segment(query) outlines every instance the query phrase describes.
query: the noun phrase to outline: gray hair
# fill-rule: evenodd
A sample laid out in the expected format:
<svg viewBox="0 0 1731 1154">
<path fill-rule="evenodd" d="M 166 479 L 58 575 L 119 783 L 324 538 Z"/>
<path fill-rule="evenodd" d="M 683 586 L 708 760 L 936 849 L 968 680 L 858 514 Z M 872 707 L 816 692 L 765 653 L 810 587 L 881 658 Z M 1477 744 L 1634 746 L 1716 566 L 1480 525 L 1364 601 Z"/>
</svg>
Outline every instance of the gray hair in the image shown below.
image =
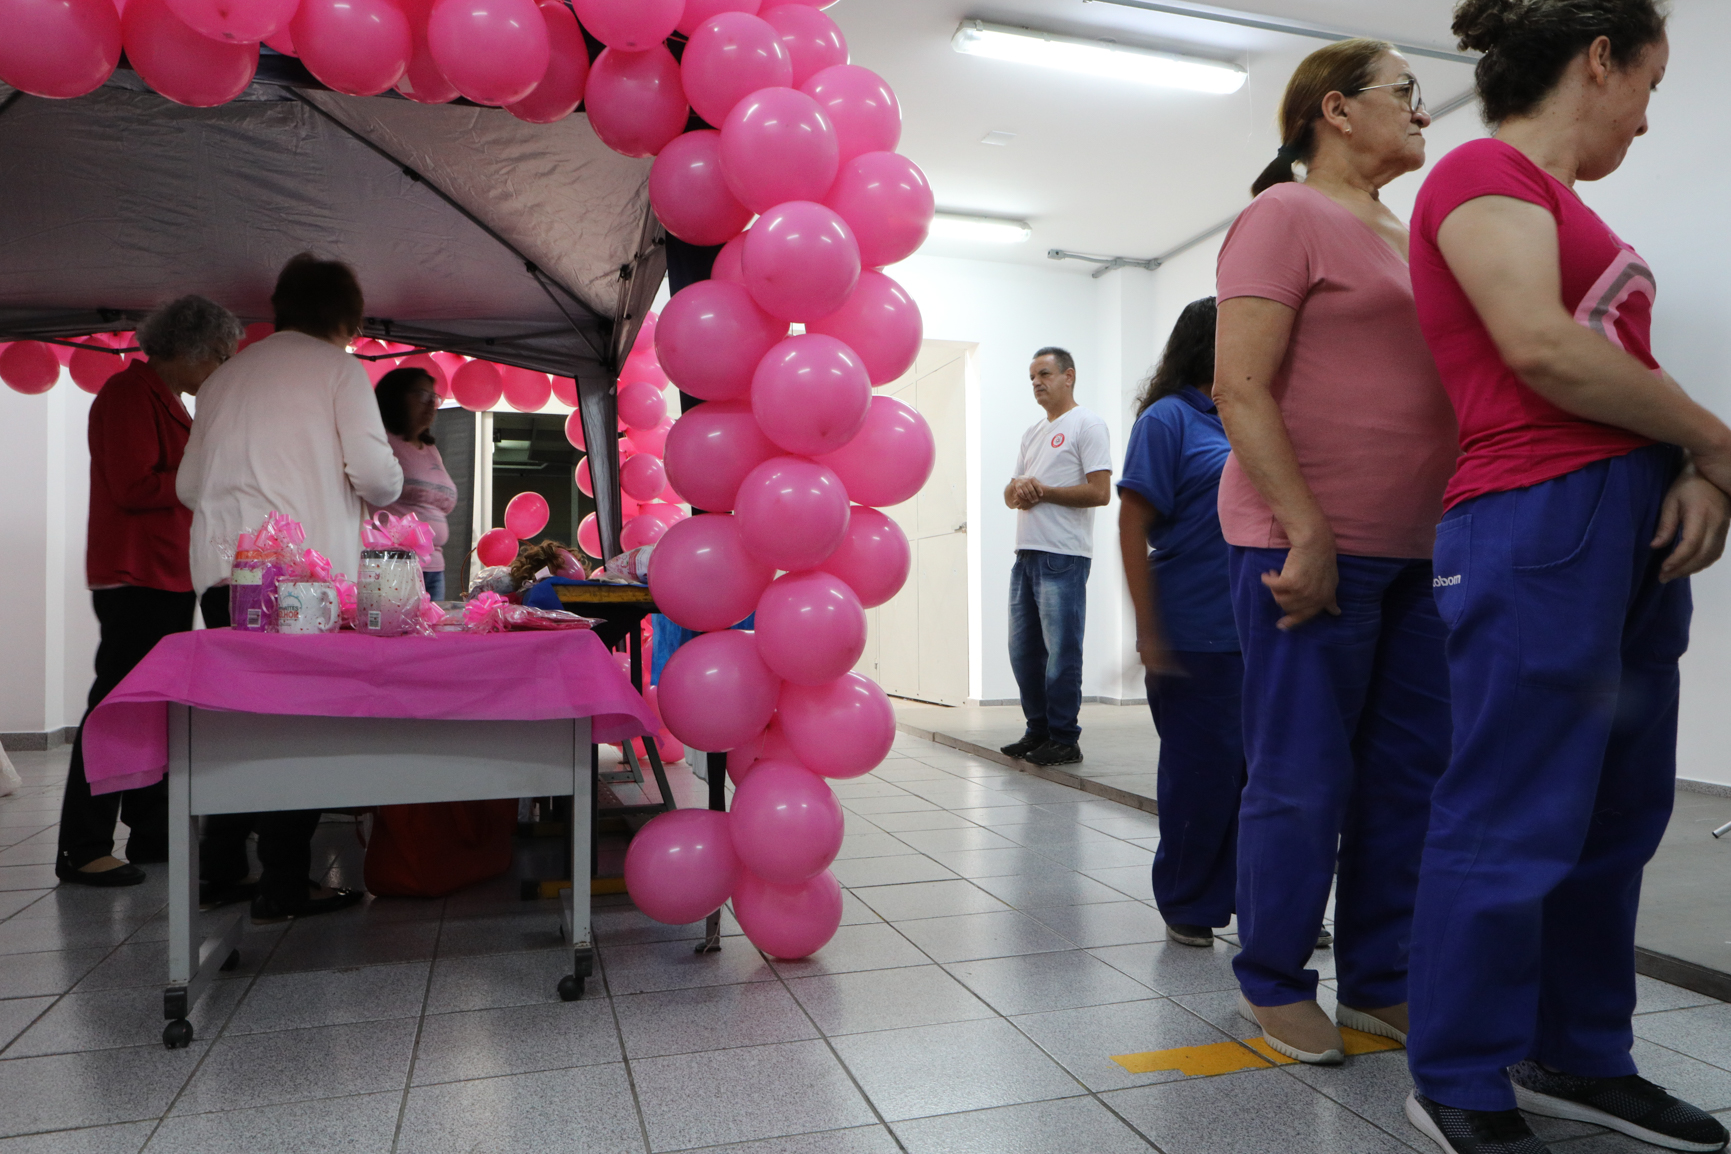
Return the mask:
<svg viewBox="0 0 1731 1154">
<path fill-rule="evenodd" d="M 232 356 L 245 331 L 241 323 L 230 311 L 199 295 L 186 295 L 156 309 L 136 329 L 137 341 L 147 357 L 153 360 L 222 361 Z"/>
</svg>

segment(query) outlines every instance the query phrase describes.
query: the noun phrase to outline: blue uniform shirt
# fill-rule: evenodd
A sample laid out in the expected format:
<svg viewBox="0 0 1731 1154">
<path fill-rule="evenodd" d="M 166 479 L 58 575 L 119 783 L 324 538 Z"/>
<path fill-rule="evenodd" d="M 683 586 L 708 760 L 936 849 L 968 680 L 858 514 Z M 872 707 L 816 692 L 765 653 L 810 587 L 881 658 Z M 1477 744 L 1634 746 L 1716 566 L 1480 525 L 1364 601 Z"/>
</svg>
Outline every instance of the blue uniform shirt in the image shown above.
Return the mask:
<svg viewBox="0 0 1731 1154">
<path fill-rule="evenodd" d="M 1227 548 L 1219 523 L 1217 505 L 1220 476 L 1230 448 L 1213 401 L 1199 389 L 1189 386 L 1149 407 L 1134 423 L 1118 488 L 1132 490 L 1152 503 L 1159 515 L 1148 536 L 1158 588 L 1158 600 L 1168 647 L 1177 652 L 1236 652 L 1240 647 L 1231 606 Z"/>
</svg>

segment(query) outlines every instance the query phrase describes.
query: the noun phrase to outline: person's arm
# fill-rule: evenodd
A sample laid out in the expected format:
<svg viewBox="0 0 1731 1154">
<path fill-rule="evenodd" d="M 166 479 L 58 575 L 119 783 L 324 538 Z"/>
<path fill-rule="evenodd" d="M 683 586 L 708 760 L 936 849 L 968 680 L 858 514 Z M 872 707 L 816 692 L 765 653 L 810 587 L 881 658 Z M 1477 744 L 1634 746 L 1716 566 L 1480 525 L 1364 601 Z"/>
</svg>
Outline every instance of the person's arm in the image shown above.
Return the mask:
<svg viewBox="0 0 1731 1154">
<path fill-rule="evenodd" d="M 1331 527 L 1301 471 L 1281 413 L 1270 389 L 1286 354 L 1296 310 L 1282 303 L 1258 297 L 1237 297 L 1219 303 L 1214 400 L 1239 465 L 1271 510 L 1291 545 L 1282 572 L 1263 574 L 1262 579 L 1285 614 L 1278 624 L 1281 629 L 1293 629 L 1323 612 L 1338 615 L 1336 545 Z"/>
<path fill-rule="evenodd" d="M 357 367 L 337 385 L 335 401 L 336 426 L 346 473 L 355 492 L 371 507 L 391 506 L 401 494 L 404 479 L 401 467 L 388 441 L 376 401 L 363 373 Z"/>
<path fill-rule="evenodd" d="M 1134 611 L 1137 654 L 1146 670 L 1156 673 L 1171 672 L 1174 668 L 1160 622 L 1157 580 L 1149 563 L 1148 532 L 1159 520 L 1159 512 L 1148 498 L 1130 488 L 1119 487 L 1120 509 L 1118 520 L 1119 543 L 1123 567 Z"/>
<path fill-rule="evenodd" d="M 1545 207 L 1512 197 L 1488 196 L 1466 201 L 1447 217 L 1437 232 L 1438 247 L 1458 283 L 1478 313 L 1505 363 L 1537 394 L 1568 413 L 1684 448 L 1693 460 L 1667 495 L 1654 548 L 1677 541 L 1661 572 L 1667 581 L 1705 569 L 1722 555 L 1731 505 L 1723 494 L 1731 489 L 1731 429 L 1694 400 L 1669 376 L 1655 371 L 1574 319 L 1562 304 L 1559 242 L 1555 218 Z"/>
<path fill-rule="evenodd" d="M 1022 479 L 1030 495 L 1028 506 L 1041 503 L 1050 503 L 1067 507 L 1082 508 L 1100 507 L 1109 503 L 1111 490 L 1111 469 L 1103 469 L 1087 473 L 1085 483 L 1072 486 L 1046 486 L 1031 478 Z"/>
<path fill-rule="evenodd" d="M 165 453 L 158 439 L 155 415 L 149 394 L 137 387 L 105 391 L 91 408 L 89 434 L 91 453 L 101 460 L 109 498 L 121 509 L 132 512 L 179 508 L 180 502 L 176 492 L 177 470 L 159 468 Z"/>
</svg>

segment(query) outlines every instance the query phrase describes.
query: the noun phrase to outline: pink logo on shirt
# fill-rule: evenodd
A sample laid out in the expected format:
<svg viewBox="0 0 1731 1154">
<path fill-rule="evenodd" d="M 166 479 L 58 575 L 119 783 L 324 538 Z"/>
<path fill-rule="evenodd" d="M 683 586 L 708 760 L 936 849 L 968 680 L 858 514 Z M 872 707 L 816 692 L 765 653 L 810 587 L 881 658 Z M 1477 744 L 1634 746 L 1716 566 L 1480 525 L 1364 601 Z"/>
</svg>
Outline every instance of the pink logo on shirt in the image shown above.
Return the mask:
<svg viewBox="0 0 1731 1154">
<path fill-rule="evenodd" d="M 1575 314 L 1577 322 L 1602 336 L 1619 348 L 1628 351 L 1621 324 L 1633 323 L 1644 331 L 1656 298 L 1656 287 L 1653 274 L 1639 255 L 1624 247 L 1606 269 L 1597 282 L 1582 298 Z"/>
<path fill-rule="evenodd" d="M 1052 438 L 1050 443 L 1052 448 L 1056 449 L 1062 446 L 1065 441 L 1065 434 L 1059 433 Z"/>
</svg>

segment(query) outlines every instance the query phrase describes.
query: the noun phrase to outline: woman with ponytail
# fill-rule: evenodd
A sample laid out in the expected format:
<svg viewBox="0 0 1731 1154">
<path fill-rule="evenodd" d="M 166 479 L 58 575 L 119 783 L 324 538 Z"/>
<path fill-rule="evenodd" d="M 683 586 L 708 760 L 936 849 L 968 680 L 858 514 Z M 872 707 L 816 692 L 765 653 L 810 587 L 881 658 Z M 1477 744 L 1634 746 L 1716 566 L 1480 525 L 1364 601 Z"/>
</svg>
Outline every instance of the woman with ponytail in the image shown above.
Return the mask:
<svg viewBox="0 0 1731 1154">
<path fill-rule="evenodd" d="M 1233 225 L 1219 257 L 1217 362 L 1214 397 L 1233 451 L 1220 481 L 1219 508 L 1245 670 L 1242 705 L 1247 777 L 1239 818 L 1237 913 L 1242 950 L 1234 959 L 1243 1016 L 1259 1024 L 1270 1047 L 1299 1061 L 1329 1065 L 1344 1060 L 1341 1025 L 1402 1040 L 1407 1027 L 1407 944 L 1431 789 L 1446 763 L 1450 741 L 1444 630 L 1433 603 L 1430 552 L 1456 450 L 1455 422 L 1419 328 L 1406 261 L 1407 229 L 1378 199 L 1383 185 L 1422 166 L 1428 114 L 1409 64 L 1387 43 L 1355 38 L 1313 52 L 1292 77 L 1281 105 L 1281 150 L 1254 187 L 1258 197 Z M 1332 887 L 1339 1010 L 1332 1021 L 1315 1000 L 1319 974 L 1308 966 Z"/>
<path fill-rule="evenodd" d="M 1410 1121 L 1451 1154 L 1544 1154 L 1521 1112 L 1592 1122 L 1672 1150 L 1720 1151 L 1728 1137 L 1720 1122 L 1637 1075 L 1633 1058 L 1634 934 L 1642 874 L 1668 823 L 1675 788 L 1679 671 L 1692 613 L 1688 577 L 1720 558 L 1731 508 L 1731 431 L 1660 370 L 1650 343 L 1656 281 L 1649 265 L 1580 200 L 1574 185 L 1611 175 L 1647 126 L 1647 104 L 1669 61 L 1664 17 L 1654 0 L 1463 0 L 1454 13 L 1461 48 L 1479 51 L 1477 86 L 1493 136 L 1458 147 L 1429 174 L 1415 208 L 1411 265 L 1419 317 L 1459 421 L 1462 450 L 1435 543 L 1437 602 L 1446 623 L 1455 722 L 1452 759 L 1435 792 L 1413 927 Z"/>
</svg>

